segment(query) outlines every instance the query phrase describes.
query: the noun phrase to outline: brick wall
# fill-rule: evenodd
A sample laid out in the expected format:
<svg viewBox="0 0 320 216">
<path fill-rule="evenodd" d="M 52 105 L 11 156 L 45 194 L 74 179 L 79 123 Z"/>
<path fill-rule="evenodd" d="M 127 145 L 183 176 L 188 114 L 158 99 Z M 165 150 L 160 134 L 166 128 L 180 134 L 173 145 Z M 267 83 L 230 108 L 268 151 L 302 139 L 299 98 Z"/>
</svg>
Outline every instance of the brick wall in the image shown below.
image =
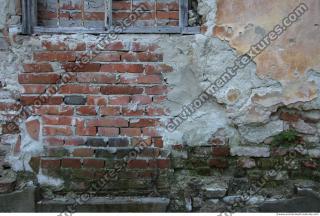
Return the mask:
<svg viewBox="0 0 320 216">
<path fill-rule="evenodd" d="M 155 168 L 162 170 L 169 168 L 169 161 L 163 152 L 162 138 L 156 128 L 161 125 L 160 118 L 166 114 L 165 108 L 158 106 L 166 97 L 167 88 L 161 74 L 173 71 L 170 66 L 163 63 L 163 54 L 157 50 L 158 45 L 135 41 L 115 41 L 108 44 L 102 49 L 96 49 L 95 45 L 79 42 L 70 48 L 70 43 L 60 41 L 55 43 L 43 40 L 42 42 L 43 50 L 33 52 L 33 61 L 24 65 L 24 72 L 19 75 L 19 83 L 24 87 L 24 92 L 21 96 L 21 105 L 27 107 L 31 106 L 37 119 L 30 120 L 26 124 L 27 130 L 32 138 L 44 142 L 45 152 L 34 160 L 41 160 L 40 165 L 43 169 L 44 174 L 64 179 L 67 183 L 80 181 L 79 184 L 67 185 L 71 188 L 85 189 L 84 184 L 88 184 L 94 179 L 99 179 L 105 168 L 111 168 L 119 161 L 130 154 L 127 172 L 121 173 L 123 179 L 107 186 L 115 189 L 115 184 L 119 183 L 119 189 L 129 192 L 136 187 L 142 187 L 149 190 L 154 190 L 151 186 Z M 55 94 L 40 103 L 36 102 L 38 96 L 53 89 L 54 86 L 66 77 L 66 71 L 71 78 L 56 88 Z M 131 151 L 142 142 L 146 144 L 135 157 L 131 157 Z M 90 63 L 79 63 L 86 57 L 87 49 L 93 49 Z M 131 182 L 125 185 L 123 181 Z"/>
<path fill-rule="evenodd" d="M 38 3 L 38 17 L 39 25 L 48 26 L 70 26 L 77 27 L 81 26 L 92 27 L 104 27 L 105 13 L 105 0 L 96 0 L 92 1 L 85 0 L 83 6 L 80 0 L 64 0 L 60 1 L 60 5 L 58 5 L 57 0 L 40 0 Z M 133 1 L 133 2 L 126 0 L 118 0 L 113 2 L 113 22 L 115 25 L 119 22 L 127 18 L 138 8 L 144 9 L 144 11 L 134 24 L 133 26 L 179 26 L 179 4 L 178 0 L 167 0 L 158 2 L 152 1 Z"/>
</svg>

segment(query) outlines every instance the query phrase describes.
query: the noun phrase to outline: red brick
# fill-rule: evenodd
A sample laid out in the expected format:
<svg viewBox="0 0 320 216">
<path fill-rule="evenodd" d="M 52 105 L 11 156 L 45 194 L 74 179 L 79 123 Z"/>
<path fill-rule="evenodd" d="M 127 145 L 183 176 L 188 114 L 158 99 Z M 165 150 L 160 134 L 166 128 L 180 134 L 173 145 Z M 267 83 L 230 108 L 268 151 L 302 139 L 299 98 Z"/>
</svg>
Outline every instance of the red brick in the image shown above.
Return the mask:
<svg viewBox="0 0 320 216">
<path fill-rule="evenodd" d="M 79 115 L 86 116 L 90 116 L 94 115 L 93 116 L 97 115 L 96 108 L 95 106 L 81 106 L 76 109 L 76 113 Z"/>
<path fill-rule="evenodd" d="M 25 94 L 41 94 L 45 93 L 48 87 L 48 85 L 31 84 L 24 84 L 26 85 L 22 85 L 24 89 L 23 92 Z"/>
<path fill-rule="evenodd" d="M 120 115 L 121 111 L 120 107 L 113 107 L 103 106 L 101 107 L 100 108 L 100 115 L 103 116 L 115 116 Z"/>
<path fill-rule="evenodd" d="M 34 110 L 36 114 L 45 115 L 55 115 L 68 116 L 72 116 L 73 114 L 73 107 L 71 106 L 42 106 Z"/>
<path fill-rule="evenodd" d="M 38 10 L 38 16 L 42 18 L 43 19 L 53 20 L 57 18 L 57 13 L 55 12 L 50 11 L 42 9 L 40 10 Z"/>
<path fill-rule="evenodd" d="M 161 54 L 146 52 L 137 53 L 125 53 L 121 54 L 121 60 L 127 62 L 158 62 L 163 61 L 163 55 Z"/>
<path fill-rule="evenodd" d="M 153 103 L 159 104 L 162 103 L 167 100 L 167 96 L 153 96 Z"/>
<path fill-rule="evenodd" d="M 165 86 L 152 86 L 154 87 L 149 87 L 147 88 L 146 86 L 145 90 L 146 94 L 151 95 L 159 95 L 167 93 L 167 87 Z"/>
<path fill-rule="evenodd" d="M 144 108 L 138 108 L 135 110 L 134 110 L 127 108 L 123 108 L 122 115 L 125 116 L 143 116 L 145 112 Z"/>
<path fill-rule="evenodd" d="M 131 51 L 136 52 L 137 52 L 154 51 L 160 47 L 156 44 L 151 44 L 136 42 L 132 42 L 131 47 Z"/>
<path fill-rule="evenodd" d="M 133 127 L 150 127 L 159 125 L 159 123 L 160 123 L 158 119 L 131 119 L 130 121 L 130 125 L 128 126 Z"/>
<path fill-rule="evenodd" d="M 46 138 L 43 140 L 44 144 L 51 146 L 63 146 L 64 144 L 64 140 L 61 138 L 53 137 L 49 137 L 51 138 Z"/>
<path fill-rule="evenodd" d="M 65 138 L 64 141 L 66 146 L 80 146 L 85 144 L 85 140 L 83 138 L 71 137 L 69 138 Z"/>
<path fill-rule="evenodd" d="M 177 11 L 157 11 L 157 18 L 160 19 L 173 19 L 178 20 L 179 18 L 179 12 Z"/>
<path fill-rule="evenodd" d="M 157 2 L 157 10 L 166 11 L 178 11 L 179 9 L 179 2 L 176 0 L 172 0 L 174 1 L 166 2 Z"/>
<path fill-rule="evenodd" d="M 215 146 L 217 147 L 213 147 L 213 156 L 216 157 L 226 157 L 230 155 L 230 148 L 226 146 Z"/>
<path fill-rule="evenodd" d="M 118 81 L 119 84 L 137 84 L 137 80 L 139 76 L 139 74 L 130 74 L 124 73 L 126 74 L 122 74 L 121 73 L 120 78 Z M 141 76 L 143 76 L 142 74 Z"/>
<path fill-rule="evenodd" d="M 41 167 L 45 169 L 56 169 L 60 168 L 60 163 L 61 161 L 57 159 L 46 159 L 42 158 L 41 161 Z"/>
<path fill-rule="evenodd" d="M 51 51 L 49 52 L 38 52 L 34 53 L 34 60 L 39 62 L 44 61 L 50 61 L 67 62 L 73 62 L 76 60 L 76 56 L 74 52 L 59 52 Z"/>
<path fill-rule="evenodd" d="M 139 128 L 121 128 L 120 130 L 120 134 L 124 136 L 141 136 L 141 129 Z"/>
<path fill-rule="evenodd" d="M 43 41 L 42 43 L 42 47 L 49 51 L 82 51 L 86 50 L 86 44 L 83 42 L 79 42 L 75 47 L 74 45 L 70 46 L 65 42 L 59 42 Z"/>
<path fill-rule="evenodd" d="M 40 124 L 39 120 L 35 119 L 36 120 L 27 121 L 26 124 L 26 129 L 28 133 L 31 138 L 38 141 L 39 140 L 40 128 Z"/>
<path fill-rule="evenodd" d="M 130 2 L 119 1 L 115 1 L 112 6 L 113 10 L 128 10 L 131 6 Z"/>
<path fill-rule="evenodd" d="M 72 117 L 60 116 L 47 116 L 46 115 L 42 116 L 42 118 L 43 124 L 48 125 L 72 125 Z"/>
<path fill-rule="evenodd" d="M 120 11 L 115 12 L 112 14 L 115 21 L 116 20 L 123 20 L 129 17 L 130 20 L 130 16 L 132 13 L 128 11 L 126 12 L 118 12 Z M 139 20 L 153 21 L 155 17 L 155 13 L 141 13 L 139 17 Z M 145 1 L 144 3 L 146 3 Z"/>
<path fill-rule="evenodd" d="M 144 147 L 151 146 L 152 144 L 152 142 L 151 138 L 146 138 L 136 137 L 132 137 L 131 140 L 131 145 L 135 147 L 141 147 L 146 148 Z"/>
<path fill-rule="evenodd" d="M 131 95 L 134 94 L 139 94 L 143 93 L 143 88 L 139 87 L 129 86 L 104 86 L 102 87 L 101 88 L 101 93 L 104 94 L 110 95 L 120 94 L 126 95 L 127 94 Z"/>
<path fill-rule="evenodd" d="M 63 160 L 62 158 L 61 166 L 64 168 L 81 168 L 81 163 L 80 159 L 64 158 Z"/>
<path fill-rule="evenodd" d="M 298 114 L 290 113 L 286 112 L 282 112 L 280 115 L 280 119 L 286 121 L 291 122 L 295 122 L 299 120 L 300 119 L 300 115 Z"/>
<path fill-rule="evenodd" d="M 135 169 L 135 168 L 140 169 L 146 169 L 148 166 L 148 162 L 145 160 L 138 160 L 134 159 L 136 160 L 130 160 L 128 163 L 128 168 Z"/>
<path fill-rule="evenodd" d="M 91 83 L 102 84 L 111 84 L 116 83 L 116 76 L 111 74 L 99 73 L 95 73 L 91 72 L 89 73 L 78 73 L 76 76 L 77 82 L 82 83 L 88 83 L 93 84 Z"/>
<path fill-rule="evenodd" d="M 62 86 L 61 85 L 59 93 L 60 92 L 62 94 L 98 94 L 100 91 L 100 87 L 93 86 L 87 85 L 81 84 L 83 85 L 75 84 L 67 84 Z"/>
<path fill-rule="evenodd" d="M 213 159 L 209 160 L 209 166 L 215 168 L 227 168 L 228 166 L 228 161 L 224 159 Z"/>
<path fill-rule="evenodd" d="M 89 105 L 104 106 L 108 104 L 108 100 L 107 99 L 105 96 L 88 96 L 87 99 L 87 104 Z"/>
<path fill-rule="evenodd" d="M 167 169 L 171 168 L 170 167 L 170 160 L 168 159 L 159 159 L 155 160 L 150 160 L 148 165 L 149 165 L 150 168 Z"/>
<path fill-rule="evenodd" d="M 111 51 L 116 51 L 125 50 L 125 46 L 123 42 L 121 41 L 114 41 L 110 42 L 106 44 L 103 45 L 105 45 L 102 50 Z M 99 46 L 98 48 L 100 48 Z"/>
<path fill-rule="evenodd" d="M 44 135 L 49 136 L 54 136 L 58 135 L 67 136 L 71 136 L 73 133 L 71 127 L 67 126 L 53 127 L 45 126 L 44 128 L 43 126 L 43 131 Z"/>
<path fill-rule="evenodd" d="M 317 169 L 318 165 L 315 161 L 304 161 L 302 162 L 303 166 L 303 167 L 311 169 Z"/>
<path fill-rule="evenodd" d="M 66 72 L 99 72 L 101 67 L 101 65 L 96 63 L 66 63 L 68 64 L 63 64 L 63 68 L 64 68 Z"/>
<path fill-rule="evenodd" d="M 97 129 L 94 127 L 77 127 L 76 130 L 76 134 L 80 136 L 96 136 L 97 132 Z"/>
<path fill-rule="evenodd" d="M 147 65 L 145 70 L 146 74 L 158 74 L 172 72 L 173 70 L 174 69 L 170 66 L 165 64 L 162 64 L 158 65 Z"/>
<path fill-rule="evenodd" d="M 92 157 L 94 152 L 94 150 L 89 148 L 77 148 L 79 149 L 74 149 L 73 154 L 74 157 Z"/>
<path fill-rule="evenodd" d="M 86 168 L 103 168 L 104 166 L 104 160 L 90 159 L 84 159 L 83 163 L 83 167 Z"/>
<path fill-rule="evenodd" d="M 119 128 L 109 128 L 99 127 L 98 130 L 98 135 L 102 136 L 113 137 L 118 136 L 119 134 Z"/>
<path fill-rule="evenodd" d="M 133 95 L 131 98 L 131 102 L 139 105 L 144 105 L 151 104 L 152 102 L 152 97 L 143 95 Z"/>
<path fill-rule="evenodd" d="M 20 97 L 21 106 L 22 105 L 59 105 L 63 103 L 63 97 L 59 96 L 52 96 L 47 99 L 43 99 L 38 96 L 26 96 L 24 95 Z"/>
<path fill-rule="evenodd" d="M 60 80 L 60 75 L 58 74 L 19 74 L 18 79 L 20 84 L 53 84 L 58 83 L 56 82 Z"/>
<path fill-rule="evenodd" d="M 140 76 L 137 81 L 137 83 L 144 84 L 161 84 L 162 82 L 162 76 L 160 75 L 143 75 L 145 76 Z"/>
<path fill-rule="evenodd" d="M 25 64 L 23 65 L 24 71 L 24 72 L 37 73 L 49 72 L 53 72 L 53 70 L 52 66 L 48 63 L 39 63 L 37 64 Z"/>
<path fill-rule="evenodd" d="M 96 127 L 85 127 L 85 121 L 81 119 L 77 119 L 76 122 L 76 134 L 80 136 L 95 136 L 97 134 L 97 130 Z"/>
<path fill-rule="evenodd" d="M 60 9 L 61 8 L 63 10 L 81 10 L 81 5 L 79 4 L 71 4 L 71 2 L 62 2 L 61 5 Z"/>
<path fill-rule="evenodd" d="M 98 53 L 93 59 L 93 61 L 104 62 L 115 62 L 120 61 L 120 54 L 116 52 L 111 52 L 109 53 Z"/>
<path fill-rule="evenodd" d="M 97 127 L 95 126 L 102 127 L 128 127 L 128 121 L 122 118 L 98 118 L 100 119 L 88 120 L 87 122 L 87 126 L 90 127 Z"/>
<path fill-rule="evenodd" d="M 144 70 L 144 68 L 142 64 L 127 64 L 123 63 L 125 64 L 106 64 L 102 65 L 100 71 L 103 72 L 111 72 L 128 73 L 142 73 Z"/>
<path fill-rule="evenodd" d="M 109 98 L 109 105 L 125 105 L 129 104 L 130 98 L 130 96 L 112 96 L 110 97 Z"/>
<path fill-rule="evenodd" d="M 146 115 L 151 116 L 159 116 L 168 115 L 167 113 L 169 112 L 164 108 L 156 108 L 148 107 L 146 110 Z"/>
</svg>

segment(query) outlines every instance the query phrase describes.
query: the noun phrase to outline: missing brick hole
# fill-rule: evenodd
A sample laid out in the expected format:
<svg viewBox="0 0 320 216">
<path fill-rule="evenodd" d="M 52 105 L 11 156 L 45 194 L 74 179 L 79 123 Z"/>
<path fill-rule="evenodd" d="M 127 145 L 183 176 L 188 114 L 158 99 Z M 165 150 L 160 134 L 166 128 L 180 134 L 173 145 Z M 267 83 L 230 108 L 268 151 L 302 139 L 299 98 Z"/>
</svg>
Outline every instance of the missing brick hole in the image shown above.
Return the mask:
<svg viewBox="0 0 320 216">
<path fill-rule="evenodd" d="M 189 0 L 188 5 L 189 5 L 188 14 L 188 26 L 192 27 L 197 26 L 199 26 L 203 24 L 203 18 L 198 13 L 198 0 Z"/>
<path fill-rule="evenodd" d="M 3 164 L 2 166 L 3 170 L 6 170 L 11 169 L 11 166 L 8 164 Z"/>
</svg>

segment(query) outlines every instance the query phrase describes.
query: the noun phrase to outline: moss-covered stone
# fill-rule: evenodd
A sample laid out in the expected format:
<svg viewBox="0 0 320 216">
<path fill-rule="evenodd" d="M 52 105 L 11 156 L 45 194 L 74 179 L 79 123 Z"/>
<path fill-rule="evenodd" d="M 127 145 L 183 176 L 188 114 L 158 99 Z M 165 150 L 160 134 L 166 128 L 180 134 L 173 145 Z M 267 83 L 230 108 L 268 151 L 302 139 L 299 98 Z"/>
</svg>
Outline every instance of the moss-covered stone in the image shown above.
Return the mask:
<svg viewBox="0 0 320 216">
<path fill-rule="evenodd" d="M 290 129 L 290 130 L 285 131 L 279 134 L 274 137 L 271 144 L 273 146 L 280 147 L 285 147 L 296 146 L 298 143 L 299 145 L 299 139 L 300 139 L 297 132 L 293 130 Z"/>
</svg>

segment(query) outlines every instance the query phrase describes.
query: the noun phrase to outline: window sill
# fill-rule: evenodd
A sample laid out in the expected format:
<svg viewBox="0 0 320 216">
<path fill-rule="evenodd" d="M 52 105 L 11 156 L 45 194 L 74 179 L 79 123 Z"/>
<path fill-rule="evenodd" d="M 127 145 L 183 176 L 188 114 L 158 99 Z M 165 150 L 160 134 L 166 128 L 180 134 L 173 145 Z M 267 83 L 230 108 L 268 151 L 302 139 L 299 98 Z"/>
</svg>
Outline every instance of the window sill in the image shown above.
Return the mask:
<svg viewBox="0 0 320 216">
<path fill-rule="evenodd" d="M 74 34 L 78 33 L 97 34 L 184 34 L 188 35 L 196 34 L 200 33 L 200 26 L 194 27 L 186 27 L 181 29 L 180 27 L 151 27 L 147 28 L 137 27 L 132 27 L 124 29 L 119 28 L 115 28 L 108 30 L 103 29 L 105 28 L 94 28 L 72 27 L 47 27 L 37 26 L 33 28 L 34 33 L 39 34 L 43 33 L 60 34 Z M 21 33 L 21 25 L 16 26 L 9 26 L 9 33 Z"/>
</svg>

